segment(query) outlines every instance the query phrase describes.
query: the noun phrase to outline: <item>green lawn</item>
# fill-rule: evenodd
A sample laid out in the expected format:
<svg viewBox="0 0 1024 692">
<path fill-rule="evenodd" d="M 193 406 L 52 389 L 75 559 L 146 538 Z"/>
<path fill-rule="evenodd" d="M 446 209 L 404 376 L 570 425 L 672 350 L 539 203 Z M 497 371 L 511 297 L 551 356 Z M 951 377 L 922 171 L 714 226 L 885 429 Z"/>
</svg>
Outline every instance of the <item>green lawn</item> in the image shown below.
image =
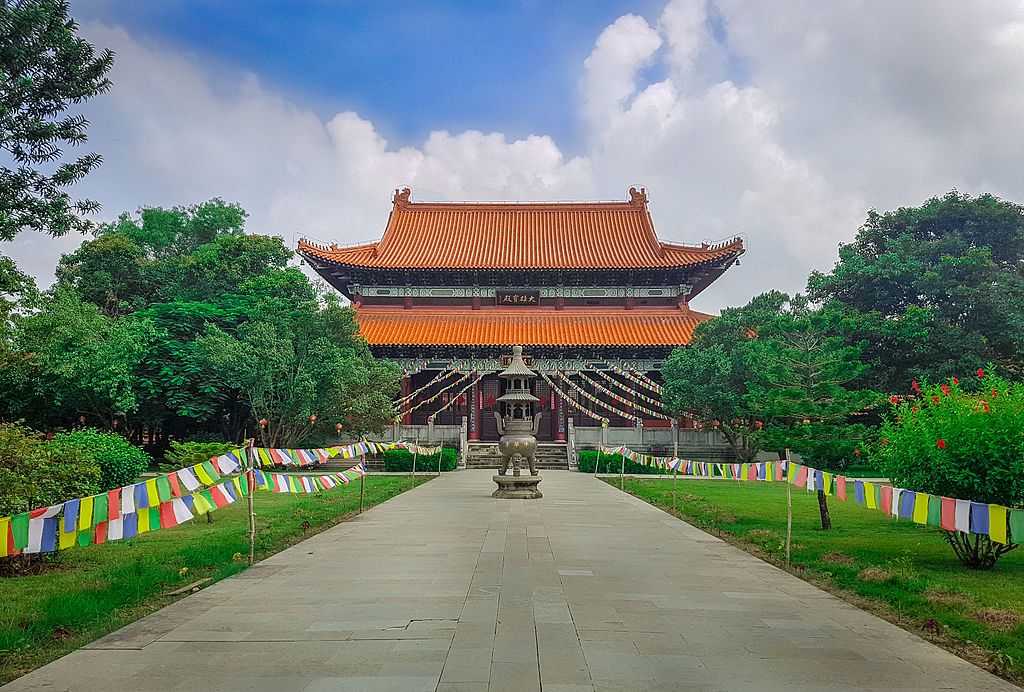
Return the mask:
<svg viewBox="0 0 1024 692">
<path fill-rule="evenodd" d="M 161 595 L 206 577 L 218 580 L 247 568 L 248 522 L 244 500 L 214 512 L 212 524 L 201 516 L 184 525 L 126 541 L 70 550 L 59 554 L 57 564 L 37 575 L 0 578 L 0 683 L 6 682 L 176 600 Z M 327 491 L 306 495 L 258 492 L 255 498 L 258 523 L 257 558 L 265 557 L 352 516 L 359 508 L 359 481 Z M 407 476 L 367 476 L 364 504 L 368 508 L 412 487 L 412 479 Z M 417 476 L 418 484 L 430 478 Z"/>
<path fill-rule="evenodd" d="M 993 571 L 981 572 L 962 568 L 938 530 L 890 519 L 878 511 L 865 509 L 853 502 L 829 501 L 834 528 L 827 532 L 820 529 L 816 495 L 794 488 L 792 570 L 799 576 L 819 584 L 1014 681 L 1024 681 L 1024 547 L 1004 556 Z M 686 480 L 677 482 L 677 514 L 692 524 L 716 534 L 773 563 L 783 565 L 786 524 L 786 491 L 783 483 L 749 483 Z M 672 480 L 626 479 L 625 490 L 668 511 L 672 512 Z M 618 488 L 618 478 L 606 479 Z"/>
</svg>

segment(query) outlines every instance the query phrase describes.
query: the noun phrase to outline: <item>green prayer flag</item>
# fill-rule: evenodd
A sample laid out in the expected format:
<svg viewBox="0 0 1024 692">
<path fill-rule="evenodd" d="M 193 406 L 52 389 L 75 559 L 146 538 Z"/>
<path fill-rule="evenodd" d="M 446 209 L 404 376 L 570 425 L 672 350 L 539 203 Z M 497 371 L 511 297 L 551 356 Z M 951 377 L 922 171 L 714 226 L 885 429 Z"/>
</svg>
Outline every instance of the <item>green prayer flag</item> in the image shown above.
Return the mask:
<svg viewBox="0 0 1024 692">
<path fill-rule="evenodd" d="M 933 495 L 930 495 L 928 499 L 928 506 L 927 525 L 936 527 L 941 526 L 941 497 Z"/>
<path fill-rule="evenodd" d="M 155 531 L 161 528 L 160 513 L 159 506 L 147 509 L 149 513 L 150 519 L 150 531 Z"/>
<path fill-rule="evenodd" d="M 93 515 L 93 527 L 103 522 L 108 520 L 108 496 L 102 493 L 94 496 Z"/>
<path fill-rule="evenodd" d="M 202 463 L 201 465 L 203 468 L 215 482 L 220 479 L 220 475 L 211 462 L 209 460 Z"/>
<path fill-rule="evenodd" d="M 169 481 L 166 475 L 163 475 L 157 478 L 157 484 L 158 496 L 161 502 L 166 502 L 172 500 L 172 494 Z"/>
<path fill-rule="evenodd" d="M 28 544 L 30 514 L 26 512 L 11 516 L 10 525 L 10 529 L 13 535 L 14 547 L 19 550 L 23 550 Z"/>
<path fill-rule="evenodd" d="M 1024 510 L 1012 509 L 1009 514 L 1010 537 L 1010 541 L 1014 543 L 1024 543 Z"/>
<path fill-rule="evenodd" d="M 79 531 L 77 537 L 77 542 L 80 547 L 84 547 L 92 544 L 93 534 L 93 530 L 85 530 L 83 531 Z"/>
</svg>

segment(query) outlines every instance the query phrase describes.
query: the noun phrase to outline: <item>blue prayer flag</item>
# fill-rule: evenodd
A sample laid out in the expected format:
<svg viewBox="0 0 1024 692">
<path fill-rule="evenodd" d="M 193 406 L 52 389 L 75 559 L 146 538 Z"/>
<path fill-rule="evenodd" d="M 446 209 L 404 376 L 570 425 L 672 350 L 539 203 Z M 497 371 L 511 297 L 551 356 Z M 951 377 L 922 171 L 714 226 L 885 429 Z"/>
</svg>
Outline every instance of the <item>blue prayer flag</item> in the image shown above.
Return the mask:
<svg viewBox="0 0 1024 692">
<path fill-rule="evenodd" d="M 912 519 L 915 500 L 915 492 L 907 490 L 901 490 L 898 511 L 898 516 L 903 519 Z"/>
<path fill-rule="evenodd" d="M 136 536 L 138 532 L 138 513 L 130 513 L 122 516 L 123 522 L 123 538 L 126 539 Z"/>
<path fill-rule="evenodd" d="M 865 493 L 863 481 L 857 480 L 854 482 L 855 490 L 855 500 L 857 503 L 862 505 L 865 504 Z"/>
<path fill-rule="evenodd" d="M 143 509 L 149 507 L 148 498 L 148 493 L 144 483 L 139 483 L 134 486 L 134 496 L 136 509 Z"/>
<path fill-rule="evenodd" d="M 77 531 L 77 523 L 80 503 L 80 499 L 73 499 L 64 503 L 64 533 L 71 533 Z"/>
<path fill-rule="evenodd" d="M 989 507 L 987 503 L 970 502 L 970 531 L 976 534 L 989 535 Z"/>
</svg>

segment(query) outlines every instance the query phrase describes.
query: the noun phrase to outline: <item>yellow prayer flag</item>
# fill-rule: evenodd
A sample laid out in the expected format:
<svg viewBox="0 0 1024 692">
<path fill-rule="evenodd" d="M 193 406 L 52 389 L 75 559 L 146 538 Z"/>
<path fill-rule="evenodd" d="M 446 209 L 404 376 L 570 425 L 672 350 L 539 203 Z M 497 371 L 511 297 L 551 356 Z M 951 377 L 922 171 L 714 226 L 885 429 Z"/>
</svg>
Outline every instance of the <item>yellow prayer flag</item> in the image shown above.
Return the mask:
<svg viewBox="0 0 1024 692">
<path fill-rule="evenodd" d="M 148 509 L 140 509 L 137 514 L 138 518 L 137 527 L 137 534 L 141 535 L 150 531 L 150 513 Z"/>
<path fill-rule="evenodd" d="M 928 519 L 929 497 L 928 493 L 918 492 L 915 495 L 912 518 L 913 522 L 919 524 L 923 525 L 927 524 Z"/>
<path fill-rule="evenodd" d="M 202 494 L 196 493 L 198 494 L 193 495 L 193 504 L 196 515 L 201 516 L 209 512 L 212 507 Z"/>
<path fill-rule="evenodd" d="M 156 478 L 145 481 L 145 485 L 148 501 L 148 507 L 159 507 L 161 502 L 157 485 Z"/>
<path fill-rule="evenodd" d="M 10 520 L 9 517 L 0 518 L 0 557 L 7 556 L 9 552 L 8 539 L 8 533 Z"/>
<path fill-rule="evenodd" d="M 65 532 L 64 520 L 60 520 L 59 523 L 58 546 L 58 550 L 63 550 L 71 548 L 75 545 L 77 537 L 77 531 Z"/>
<path fill-rule="evenodd" d="M 203 467 L 201 464 L 191 467 L 192 470 L 203 485 L 212 485 L 214 482 L 212 478 Z"/>
<path fill-rule="evenodd" d="M 232 479 L 232 481 L 236 491 L 236 495 L 241 496 L 243 495 L 241 483 L 241 477 L 237 476 Z"/>
<path fill-rule="evenodd" d="M 1008 544 L 1007 529 L 1007 508 L 1003 506 L 994 504 L 989 504 L 989 536 L 992 541 L 1003 544 Z"/>
<path fill-rule="evenodd" d="M 795 479 L 796 475 L 796 465 L 790 460 L 787 464 L 787 478 L 788 482 L 792 483 Z"/>
<path fill-rule="evenodd" d="M 79 510 L 77 527 L 79 531 L 84 531 L 90 529 L 92 525 L 93 505 L 94 500 L 92 496 L 81 498 Z"/>
<path fill-rule="evenodd" d="M 823 491 L 825 496 L 832 496 L 832 474 L 828 472 L 823 472 L 822 476 L 823 482 Z"/>
<path fill-rule="evenodd" d="M 864 491 L 867 509 L 877 509 L 875 490 L 874 484 L 870 482 L 864 482 Z"/>
</svg>

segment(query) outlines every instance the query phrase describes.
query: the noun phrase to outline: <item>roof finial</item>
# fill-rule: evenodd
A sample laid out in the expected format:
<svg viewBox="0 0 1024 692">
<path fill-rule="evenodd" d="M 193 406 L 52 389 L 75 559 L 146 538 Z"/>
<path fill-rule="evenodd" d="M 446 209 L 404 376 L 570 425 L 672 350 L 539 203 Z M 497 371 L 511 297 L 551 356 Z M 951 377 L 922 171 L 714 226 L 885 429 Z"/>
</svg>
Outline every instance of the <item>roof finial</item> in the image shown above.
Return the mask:
<svg viewBox="0 0 1024 692">
<path fill-rule="evenodd" d="M 395 190 L 393 202 L 396 206 L 408 204 L 411 196 L 411 189 L 407 186 Z"/>
<path fill-rule="evenodd" d="M 646 206 L 648 201 L 646 190 L 643 186 L 637 189 L 637 187 L 629 187 L 630 203 L 637 206 Z"/>
</svg>

